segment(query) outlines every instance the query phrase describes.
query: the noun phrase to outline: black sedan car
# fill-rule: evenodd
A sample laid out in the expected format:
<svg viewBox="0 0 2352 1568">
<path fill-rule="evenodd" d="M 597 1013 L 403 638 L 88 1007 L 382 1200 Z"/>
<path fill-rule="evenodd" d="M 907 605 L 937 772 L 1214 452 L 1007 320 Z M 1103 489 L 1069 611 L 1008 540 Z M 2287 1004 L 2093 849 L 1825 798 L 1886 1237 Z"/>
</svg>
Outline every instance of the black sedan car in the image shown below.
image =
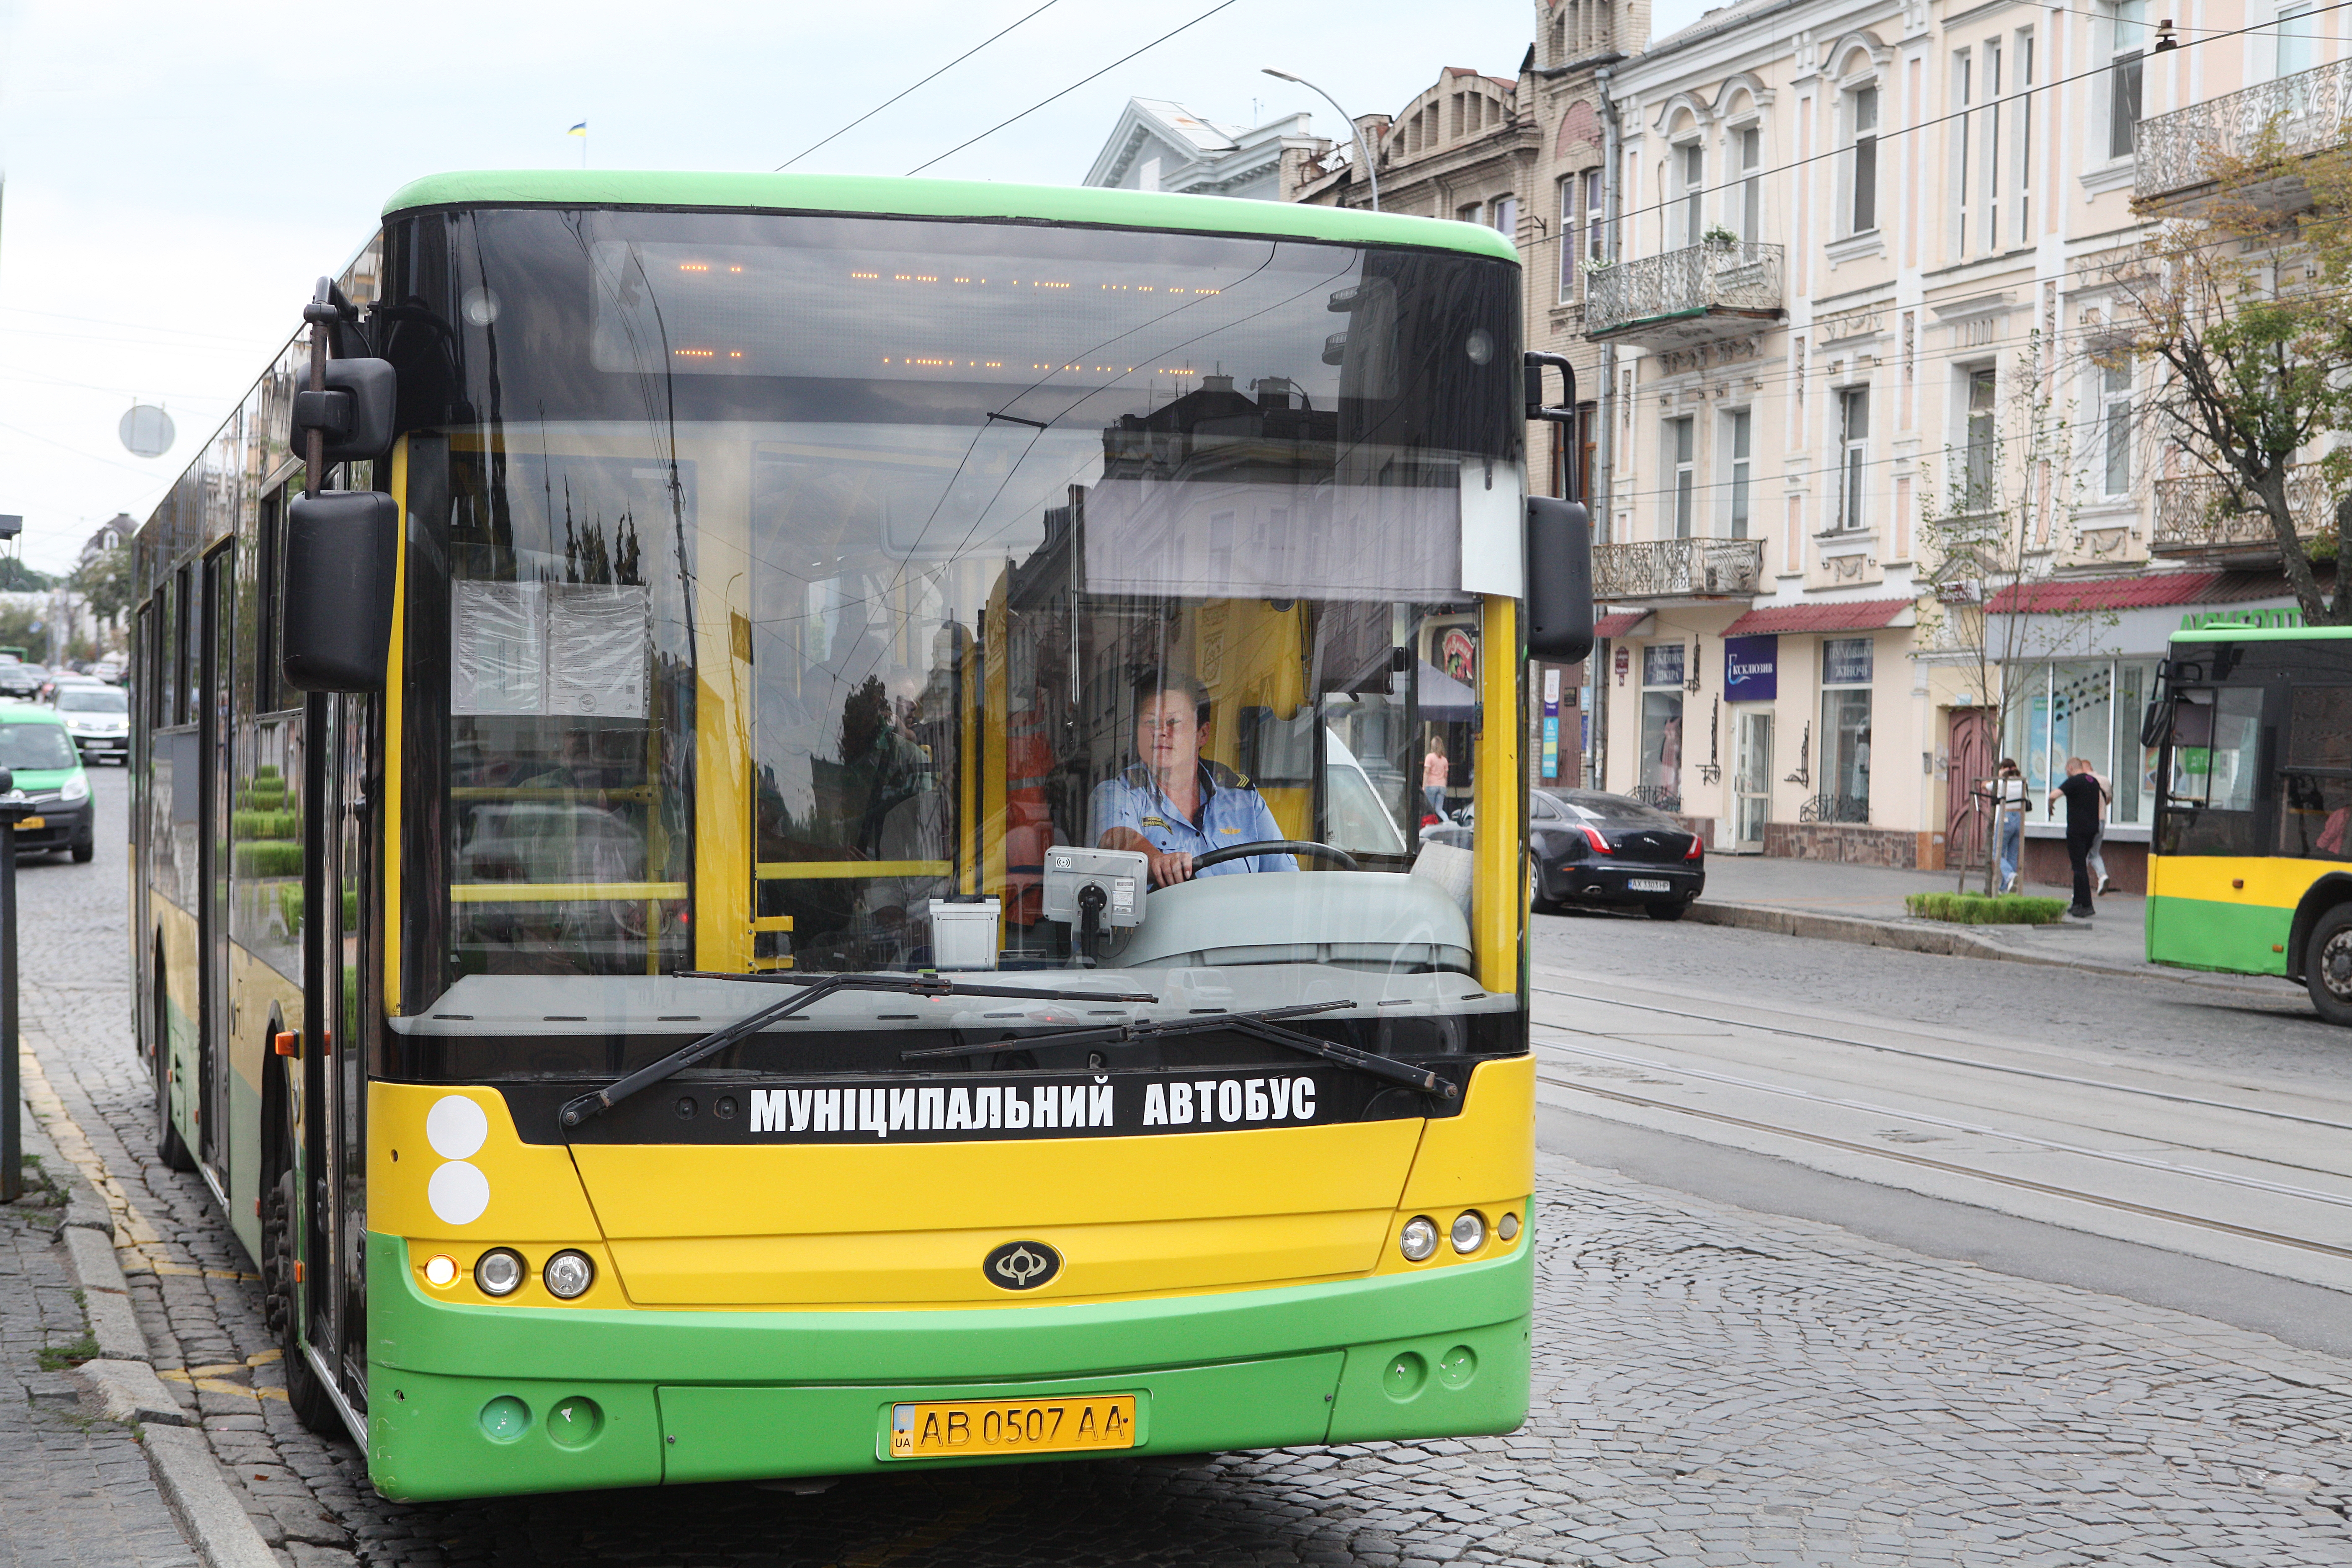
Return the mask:
<svg viewBox="0 0 2352 1568">
<path fill-rule="evenodd" d="M 1676 921 L 1702 891 L 1705 885 L 1704 842 L 1668 816 L 1631 797 L 1592 791 L 1531 791 L 1528 850 L 1532 902 L 1537 909 L 1562 906 L 1641 910 L 1654 920 Z M 1468 813 L 1465 810 L 1458 824 L 1424 828 L 1425 839 L 1470 846 Z"/>
</svg>

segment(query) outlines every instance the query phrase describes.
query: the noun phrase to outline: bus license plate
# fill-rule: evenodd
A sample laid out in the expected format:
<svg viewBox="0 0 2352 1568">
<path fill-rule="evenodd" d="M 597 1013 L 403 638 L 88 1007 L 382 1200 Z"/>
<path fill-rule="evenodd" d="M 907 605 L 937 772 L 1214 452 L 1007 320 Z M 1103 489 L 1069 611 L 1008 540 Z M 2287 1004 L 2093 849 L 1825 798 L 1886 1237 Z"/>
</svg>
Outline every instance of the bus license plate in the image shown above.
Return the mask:
<svg viewBox="0 0 2352 1568">
<path fill-rule="evenodd" d="M 1136 1395 L 1072 1396 L 1034 1401 L 971 1401 L 897 1404 L 893 1408 L 888 1457 L 901 1459 L 1129 1448 L 1134 1445 Z"/>
<path fill-rule="evenodd" d="M 1639 892 L 1671 892 L 1671 885 L 1667 880 L 1644 879 L 1631 879 L 1627 884 L 1629 890 Z"/>
</svg>

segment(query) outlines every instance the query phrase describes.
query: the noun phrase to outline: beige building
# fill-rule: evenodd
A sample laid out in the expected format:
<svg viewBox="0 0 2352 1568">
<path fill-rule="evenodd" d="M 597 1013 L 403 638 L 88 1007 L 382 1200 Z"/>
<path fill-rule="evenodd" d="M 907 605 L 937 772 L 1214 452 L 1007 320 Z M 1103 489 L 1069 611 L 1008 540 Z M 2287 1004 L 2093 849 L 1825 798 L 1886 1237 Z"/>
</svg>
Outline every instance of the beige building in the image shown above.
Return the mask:
<svg viewBox="0 0 2352 1568">
<path fill-rule="evenodd" d="M 2137 743 L 2137 712 L 2168 632 L 2199 608 L 2290 602 L 2256 536 L 2220 533 L 2131 416 L 2145 367 L 2095 364 L 2109 309 L 2104 268 L 2138 232 L 2132 200 L 2154 172 L 2134 151 L 2207 137 L 2156 111 L 2295 67 L 2327 73 L 2292 21 L 2213 47 L 2157 51 L 2144 0 L 2068 8 L 1844 0 L 1754 0 L 1717 12 L 1612 68 L 1606 263 L 1586 278 L 1585 329 L 1609 358 L 1607 530 L 1595 563 L 1605 616 L 1603 781 L 1706 822 L 1715 847 L 1928 868 L 1970 847 L 1969 784 L 2003 751 L 2023 763 L 2039 797 L 2071 754 L 2089 756 L 2117 787 L 2108 857 L 2119 882 L 2137 883 L 2150 819 L 2150 759 Z M 1969 570 L 1965 546 L 1991 535 L 2020 542 L 2006 574 Z M 2273 19 L 2231 5 L 2197 24 L 2216 30 Z M 2007 733 L 1991 734 L 1988 693 L 2007 689 Z M 2189 182 L 2194 156 L 2168 151 L 2165 178 Z M 2239 124 L 2245 112 L 2186 110 L 2186 119 Z M 2029 864 L 2063 863 L 2048 845 Z"/>
</svg>

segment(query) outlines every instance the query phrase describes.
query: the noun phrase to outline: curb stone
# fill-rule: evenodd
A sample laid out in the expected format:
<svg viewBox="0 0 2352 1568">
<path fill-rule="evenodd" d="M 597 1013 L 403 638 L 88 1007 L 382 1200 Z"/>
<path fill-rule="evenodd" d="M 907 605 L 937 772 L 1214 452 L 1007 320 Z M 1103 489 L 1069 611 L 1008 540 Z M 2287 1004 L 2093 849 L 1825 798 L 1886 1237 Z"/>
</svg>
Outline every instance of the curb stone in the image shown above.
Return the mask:
<svg viewBox="0 0 2352 1568">
<path fill-rule="evenodd" d="M 1934 924 L 1795 910 L 1777 906 L 1714 901 L 1703 898 L 1688 906 L 1683 919 L 1697 923 L 1759 931 L 1801 938 L 1834 941 L 1936 955 L 1962 957 L 2075 970 L 2104 974 L 2193 984 L 2212 981 L 2197 973 L 2022 952 L 1964 931 Z M 2224 988 L 2275 995 L 2273 988 L 2226 984 Z"/>
<path fill-rule="evenodd" d="M 139 1327 L 114 1243 L 112 1215 L 81 1171 L 58 1156 L 53 1142 L 27 1106 L 22 1122 L 26 1141 L 68 1193 L 67 1216 L 58 1228 L 100 1357 L 83 1364 L 80 1381 L 109 1418 L 136 1422 L 156 1486 L 205 1568 L 284 1568 L 284 1562 L 268 1545 L 202 1432 L 192 1425 L 152 1370 L 152 1352 Z M 113 1408 L 118 1396 L 131 1408 L 120 1416 Z M 310 1560 L 324 1568 L 332 1559 L 323 1552 Z"/>
<path fill-rule="evenodd" d="M 191 1415 L 183 1411 L 153 1371 L 144 1361 L 100 1359 L 87 1361 L 73 1370 L 103 1418 L 125 1424 L 150 1424 L 178 1426 L 193 1425 Z"/>
</svg>

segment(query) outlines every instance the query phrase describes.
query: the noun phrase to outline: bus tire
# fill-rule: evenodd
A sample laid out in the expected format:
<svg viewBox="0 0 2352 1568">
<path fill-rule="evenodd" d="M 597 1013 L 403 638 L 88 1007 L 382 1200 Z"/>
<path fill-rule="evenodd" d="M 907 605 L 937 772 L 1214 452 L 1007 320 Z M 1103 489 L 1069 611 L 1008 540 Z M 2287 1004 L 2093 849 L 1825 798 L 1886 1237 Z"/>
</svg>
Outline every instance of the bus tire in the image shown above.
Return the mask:
<svg viewBox="0 0 2352 1568">
<path fill-rule="evenodd" d="M 196 1161 L 171 1120 L 169 1084 L 170 1049 L 159 953 L 152 1022 L 156 1048 L 154 1069 L 156 1131 L 154 1145 L 156 1158 L 166 1169 L 181 1173 L 196 1170 Z"/>
<path fill-rule="evenodd" d="M 2318 919 L 2305 947 L 2303 969 L 2307 991 L 2321 1019 L 2340 1026 L 2352 1026 L 2352 902 L 2333 907 Z"/>
<path fill-rule="evenodd" d="M 295 1283 L 294 1216 L 297 1205 L 295 1171 L 285 1168 L 268 1192 L 264 1205 L 262 1247 L 265 1268 L 265 1310 L 267 1322 L 278 1345 L 289 1406 L 305 1428 L 321 1436 L 347 1436 L 340 1415 L 302 1348 L 299 1328 L 300 1300 Z"/>
</svg>

